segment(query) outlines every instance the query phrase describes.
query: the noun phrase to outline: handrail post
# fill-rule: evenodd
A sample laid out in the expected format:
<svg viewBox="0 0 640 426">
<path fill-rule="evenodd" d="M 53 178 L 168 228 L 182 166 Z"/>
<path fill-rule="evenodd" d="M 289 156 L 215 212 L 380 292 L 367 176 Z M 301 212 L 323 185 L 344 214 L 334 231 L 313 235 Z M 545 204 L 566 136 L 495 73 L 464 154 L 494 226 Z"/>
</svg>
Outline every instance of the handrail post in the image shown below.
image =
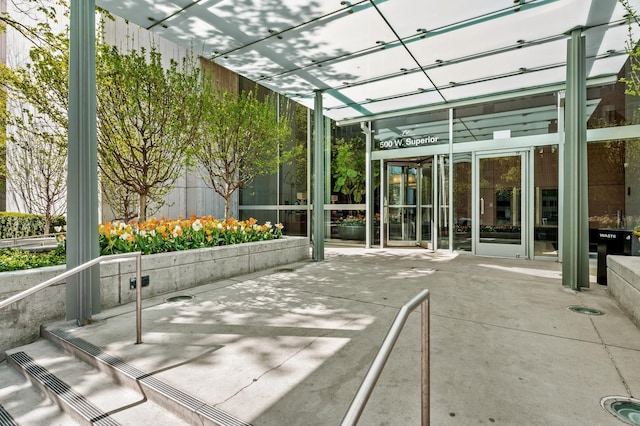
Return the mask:
<svg viewBox="0 0 640 426">
<path fill-rule="evenodd" d="M 385 364 L 410 313 L 422 304 L 421 327 L 422 331 L 421 336 L 421 411 L 422 425 L 429 425 L 429 341 L 429 307 L 428 303 L 429 295 L 429 290 L 425 289 L 401 307 L 366 375 L 341 422 L 341 426 L 352 426 L 356 425 L 373 390 Z"/>
<path fill-rule="evenodd" d="M 141 344 L 142 342 L 141 335 L 142 331 L 142 321 L 141 317 L 142 303 L 142 288 L 141 265 L 141 253 L 136 258 L 136 344 Z"/>
<path fill-rule="evenodd" d="M 425 299 L 421 304 L 421 376 L 422 380 L 421 389 L 422 426 L 430 426 L 430 349 L 429 345 L 430 339 L 430 325 L 429 321 L 430 315 L 430 306 L 429 299 Z"/>
</svg>

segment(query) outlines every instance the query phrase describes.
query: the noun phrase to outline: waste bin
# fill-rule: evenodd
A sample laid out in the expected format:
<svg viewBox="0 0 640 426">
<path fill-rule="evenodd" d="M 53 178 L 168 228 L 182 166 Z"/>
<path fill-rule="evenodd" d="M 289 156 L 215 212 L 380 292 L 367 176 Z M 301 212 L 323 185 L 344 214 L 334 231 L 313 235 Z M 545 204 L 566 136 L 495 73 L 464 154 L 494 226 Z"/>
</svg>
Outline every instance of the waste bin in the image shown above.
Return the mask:
<svg viewBox="0 0 640 426">
<path fill-rule="evenodd" d="M 633 235 L 633 230 L 612 228 L 606 228 L 602 229 L 598 229 L 597 258 L 597 283 L 607 285 L 607 274 L 606 255 L 620 255 L 635 256 L 640 255 L 639 251 L 640 247 L 638 243 L 638 238 Z"/>
</svg>

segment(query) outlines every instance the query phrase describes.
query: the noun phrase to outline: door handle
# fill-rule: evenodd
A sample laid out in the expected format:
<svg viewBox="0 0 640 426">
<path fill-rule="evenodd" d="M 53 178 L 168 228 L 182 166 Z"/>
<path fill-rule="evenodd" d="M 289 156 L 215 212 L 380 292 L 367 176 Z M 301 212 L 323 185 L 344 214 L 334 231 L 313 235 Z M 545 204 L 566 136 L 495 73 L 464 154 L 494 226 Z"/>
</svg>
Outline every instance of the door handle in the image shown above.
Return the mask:
<svg viewBox="0 0 640 426">
<path fill-rule="evenodd" d="M 480 214 L 483 215 L 484 213 L 484 198 L 481 197 L 480 200 Z"/>
</svg>

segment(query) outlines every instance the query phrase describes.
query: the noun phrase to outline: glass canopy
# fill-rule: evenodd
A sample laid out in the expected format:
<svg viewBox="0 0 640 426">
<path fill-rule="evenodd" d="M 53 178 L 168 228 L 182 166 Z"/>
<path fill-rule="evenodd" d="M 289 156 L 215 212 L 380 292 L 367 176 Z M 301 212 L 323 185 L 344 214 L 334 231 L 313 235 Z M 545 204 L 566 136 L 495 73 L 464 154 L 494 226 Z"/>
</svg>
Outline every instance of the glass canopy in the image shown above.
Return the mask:
<svg viewBox="0 0 640 426">
<path fill-rule="evenodd" d="M 368 0 L 364 1 L 250 0 L 96 0 L 98 5 L 173 42 L 193 48 L 196 53 L 311 108 L 316 90 L 323 91 L 324 115 L 338 121 L 363 119 L 379 114 L 479 98 L 490 94 L 517 92 L 525 88 L 559 85 L 566 80 L 567 33 L 577 27 L 583 28 L 587 46 L 587 78 L 615 77 L 626 59 L 625 47 L 628 37 L 625 10 L 617 0 L 447 0 Z M 638 9 L 640 0 L 630 0 L 631 5 Z"/>
</svg>

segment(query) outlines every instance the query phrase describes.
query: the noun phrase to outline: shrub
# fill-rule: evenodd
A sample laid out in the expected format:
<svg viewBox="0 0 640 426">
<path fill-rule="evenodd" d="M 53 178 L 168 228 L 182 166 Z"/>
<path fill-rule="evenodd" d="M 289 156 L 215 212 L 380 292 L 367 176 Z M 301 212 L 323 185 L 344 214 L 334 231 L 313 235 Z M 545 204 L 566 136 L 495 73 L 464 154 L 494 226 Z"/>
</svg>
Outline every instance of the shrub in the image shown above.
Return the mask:
<svg viewBox="0 0 640 426">
<path fill-rule="evenodd" d="M 8 212 L 0 212 L 0 238 L 14 238 L 34 236 L 39 236 L 44 234 L 44 228 L 45 220 L 43 215 L 38 215 L 22 213 Z M 67 220 L 61 216 L 53 218 L 52 226 L 64 226 Z"/>
<path fill-rule="evenodd" d="M 59 250 L 43 253 L 33 253 L 26 251 L 15 249 L 2 249 L 0 252 L 0 272 L 20 270 L 65 264 L 66 260 L 65 254 Z"/>
</svg>

